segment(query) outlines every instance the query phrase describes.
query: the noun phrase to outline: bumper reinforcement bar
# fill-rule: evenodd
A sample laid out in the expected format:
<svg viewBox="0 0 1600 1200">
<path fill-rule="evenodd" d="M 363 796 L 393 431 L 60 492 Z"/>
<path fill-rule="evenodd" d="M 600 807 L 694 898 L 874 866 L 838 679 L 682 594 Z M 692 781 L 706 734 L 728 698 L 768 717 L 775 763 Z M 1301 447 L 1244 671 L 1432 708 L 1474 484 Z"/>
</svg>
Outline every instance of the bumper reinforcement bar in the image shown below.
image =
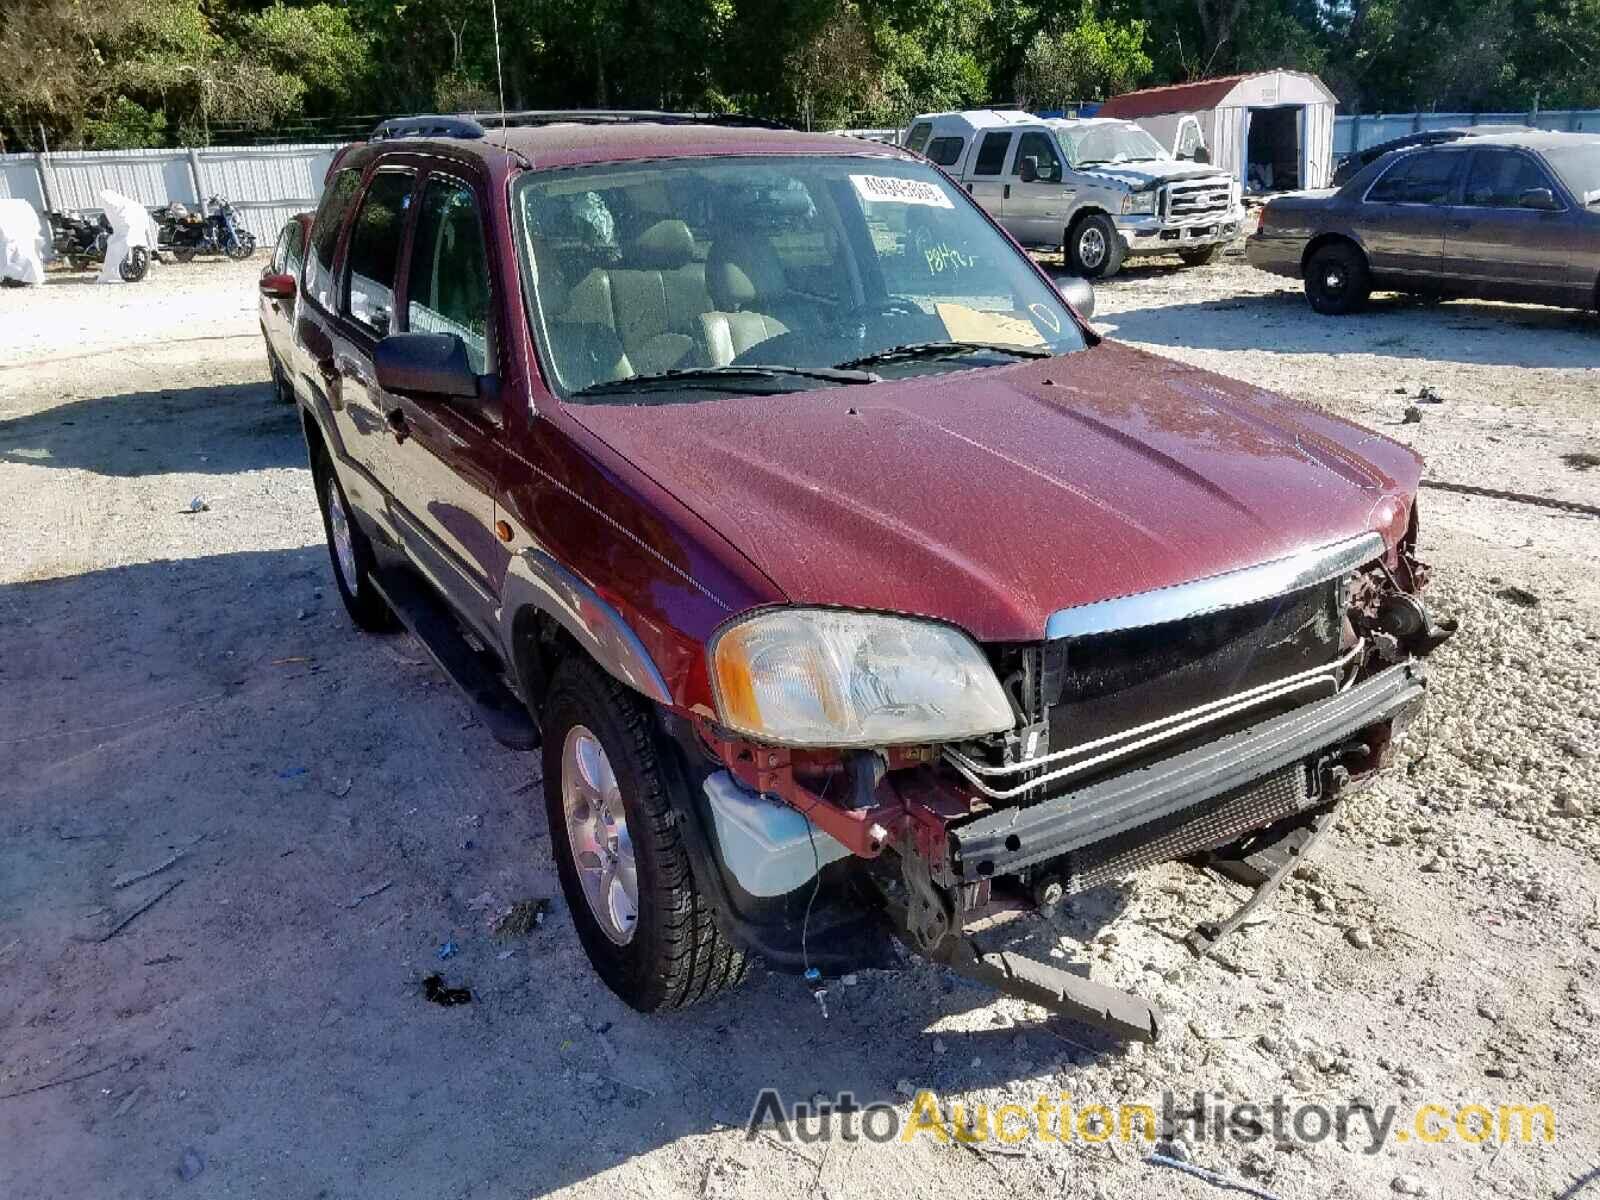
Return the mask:
<svg viewBox="0 0 1600 1200">
<path fill-rule="evenodd" d="M 1421 703 L 1426 676 L 1419 662 L 1407 662 L 1390 667 L 1339 694 L 1165 760 L 1038 803 L 996 812 L 950 831 L 952 863 L 957 878 L 963 882 L 1016 871 L 1160 819 L 1229 792 L 1341 742 L 1365 728 L 1384 722 Z"/>
</svg>

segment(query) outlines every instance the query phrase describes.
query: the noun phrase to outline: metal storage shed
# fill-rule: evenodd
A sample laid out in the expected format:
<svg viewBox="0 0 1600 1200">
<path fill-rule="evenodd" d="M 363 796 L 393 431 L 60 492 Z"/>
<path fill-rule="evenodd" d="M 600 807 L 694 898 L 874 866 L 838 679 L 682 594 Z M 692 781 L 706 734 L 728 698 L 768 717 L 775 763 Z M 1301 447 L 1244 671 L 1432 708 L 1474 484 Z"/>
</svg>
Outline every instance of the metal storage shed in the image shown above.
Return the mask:
<svg viewBox="0 0 1600 1200">
<path fill-rule="evenodd" d="M 1194 117 L 1213 163 L 1239 178 L 1247 193 L 1328 187 L 1333 167 L 1332 147 L 1336 98 L 1321 80 L 1310 74 L 1279 70 L 1218 78 L 1127 93 L 1108 100 L 1096 115 L 1134 120 L 1175 153 L 1184 118 Z"/>
</svg>

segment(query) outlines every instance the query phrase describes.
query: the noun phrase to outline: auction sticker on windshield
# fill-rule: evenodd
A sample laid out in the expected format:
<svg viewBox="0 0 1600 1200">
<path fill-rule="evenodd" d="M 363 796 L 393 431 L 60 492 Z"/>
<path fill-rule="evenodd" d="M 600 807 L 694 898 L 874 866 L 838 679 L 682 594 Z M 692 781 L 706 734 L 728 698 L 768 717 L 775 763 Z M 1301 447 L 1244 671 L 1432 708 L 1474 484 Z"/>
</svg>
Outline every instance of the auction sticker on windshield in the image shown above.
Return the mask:
<svg viewBox="0 0 1600 1200">
<path fill-rule="evenodd" d="M 952 202 L 942 189 L 930 182 L 908 178 L 851 174 L 850 179 L 862 200 L 946 208 L 953 208 Z"/>
</svg>

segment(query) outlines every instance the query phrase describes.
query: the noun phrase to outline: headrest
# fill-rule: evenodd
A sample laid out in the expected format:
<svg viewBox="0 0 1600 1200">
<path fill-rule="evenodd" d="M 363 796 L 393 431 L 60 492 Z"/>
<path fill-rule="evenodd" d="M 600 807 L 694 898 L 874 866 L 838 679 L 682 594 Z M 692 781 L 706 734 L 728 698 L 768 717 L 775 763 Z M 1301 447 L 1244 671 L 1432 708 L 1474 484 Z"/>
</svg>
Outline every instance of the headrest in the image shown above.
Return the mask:
<svg viewBox="0 0 1600 1200">
<path fill-rule="evenodd" d="M 627 249 L 624 255 L 626 267 L 638 269 L 676 269 L 687 265 L 693 260 L 694 252 L 693 236 L 687 224 L 683 220 L 666 219 L 649 226 Z"/>
<path fill-rule="evenodd" d="M 748 307 L 757 300 L 783 294 L 789 289 L 782 264 L 767 237 L 741 233 L 719 238 L 712 244 L 706 266 L 708 291 L 719 311 L 738 311 Z"/>
</svg>

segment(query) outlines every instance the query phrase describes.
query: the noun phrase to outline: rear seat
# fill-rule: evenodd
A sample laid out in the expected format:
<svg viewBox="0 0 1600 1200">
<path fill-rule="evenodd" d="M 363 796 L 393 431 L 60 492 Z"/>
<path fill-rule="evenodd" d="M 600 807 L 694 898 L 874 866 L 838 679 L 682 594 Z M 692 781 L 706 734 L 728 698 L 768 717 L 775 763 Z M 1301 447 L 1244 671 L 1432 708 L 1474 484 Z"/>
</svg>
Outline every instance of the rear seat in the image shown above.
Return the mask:
<svg viewBox="0 0 1600 1200">
<path fill-rule="evenodd" d="M 595 267 L 573 288 L 565 316 L 570 321 L 603 325 L 614 330 L 635 372 L 651 375 L 680 366 L 697 365 L 702 334 L 700 315 L 712 309 L 703 262 L 696 261 L 693 236 L 685 221 L 668 219 L 655 223 L 624 249 L 620 267 Z"/>
</svg>

